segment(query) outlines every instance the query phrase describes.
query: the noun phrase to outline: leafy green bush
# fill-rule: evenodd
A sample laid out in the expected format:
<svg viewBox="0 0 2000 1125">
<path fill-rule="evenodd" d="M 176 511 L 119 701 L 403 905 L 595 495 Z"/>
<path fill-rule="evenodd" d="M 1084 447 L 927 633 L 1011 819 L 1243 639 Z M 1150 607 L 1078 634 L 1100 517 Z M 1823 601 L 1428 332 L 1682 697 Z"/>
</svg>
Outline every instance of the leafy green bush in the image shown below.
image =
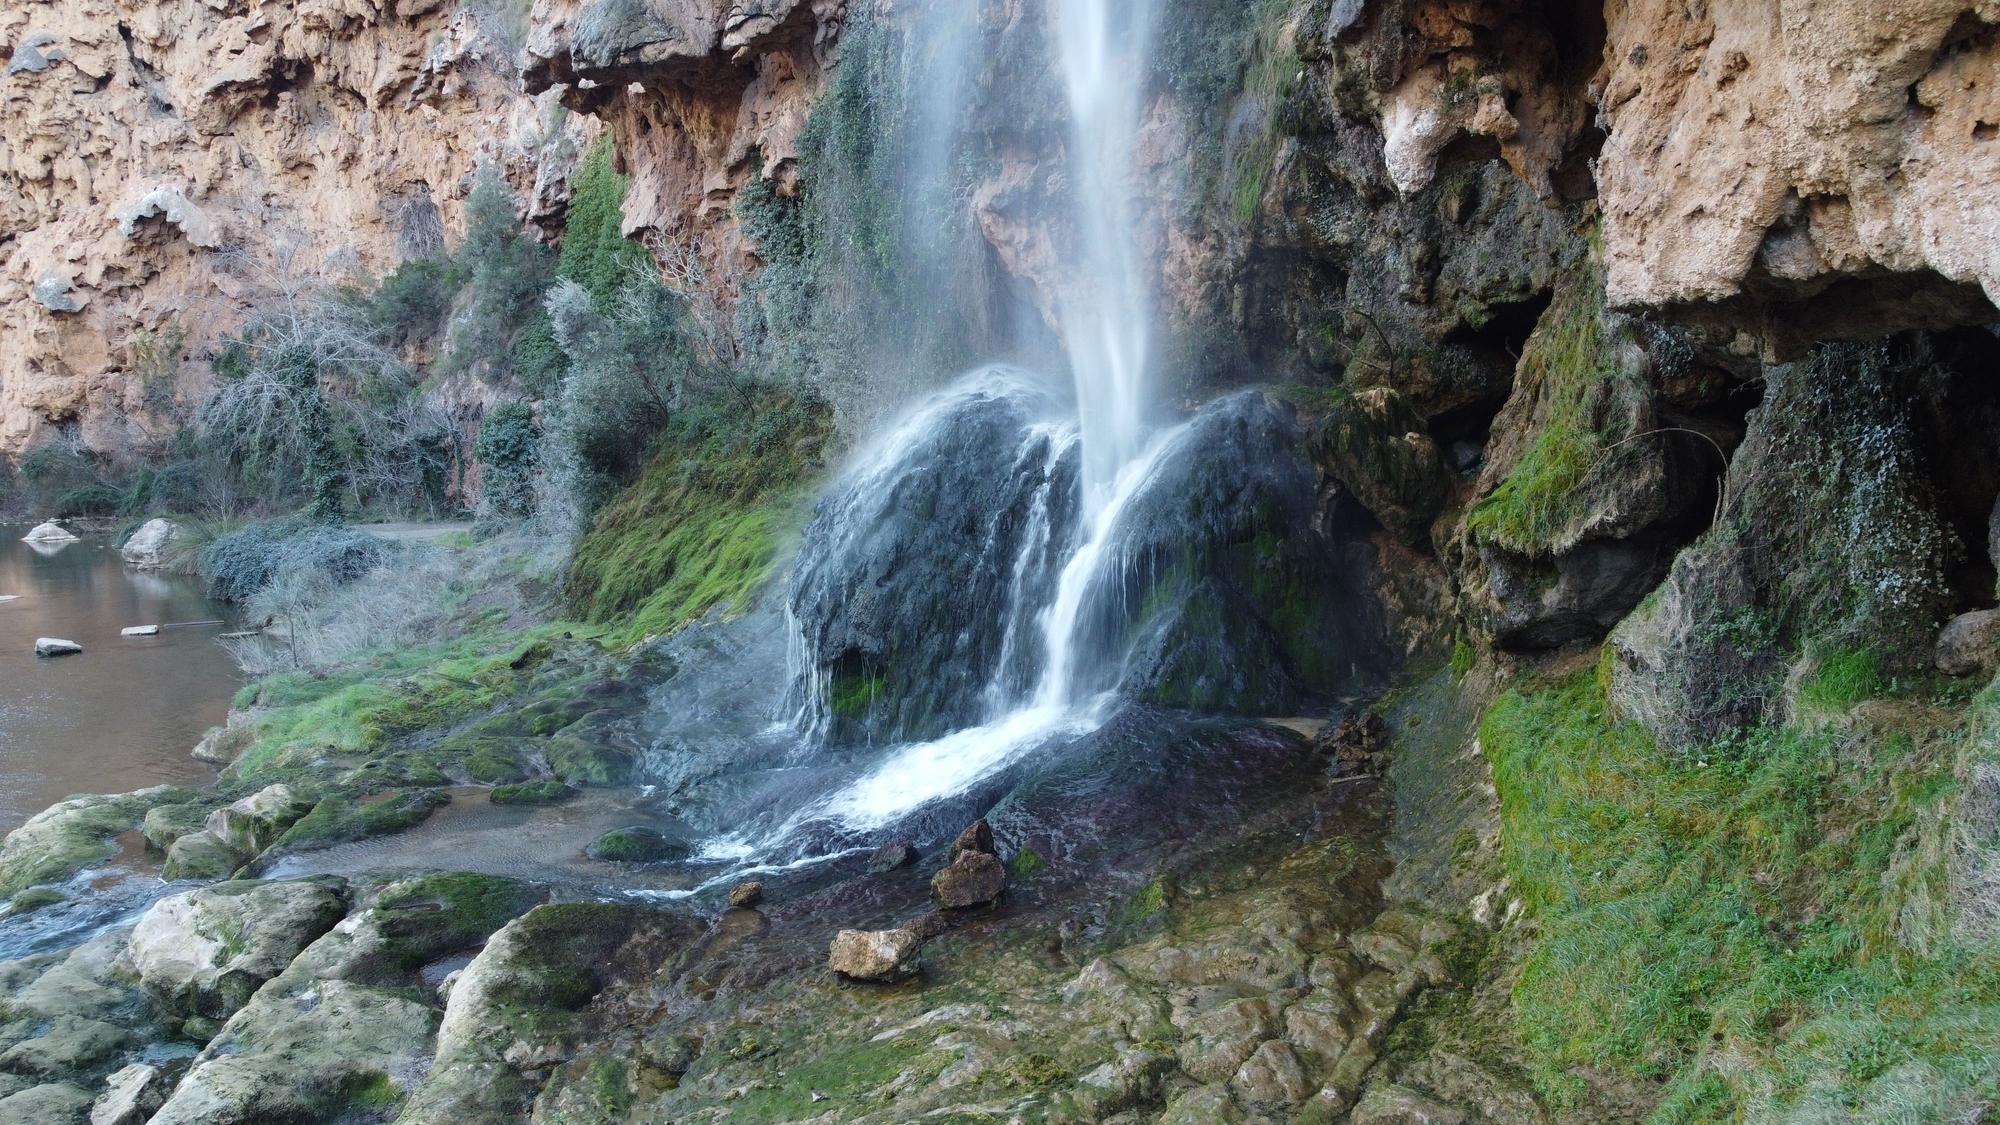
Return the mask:
<svg viewBox="0 0 2000 1125">
<path fill-rule="evenodd" d="M 572 194 L 557 262 L 557 275 L 581 285 L 602 308 L 614 300 L 635 270 L 650 270 L 653 263 L 643 247 L 623 237 L 623 202 L 631 181 L 613 168 L 611 140 L 607 137 L 599 141 L 586 156 L 572 183 Z"/>
<path fill-rule="evenodd" d="M 481 504 L 488 513 L 504 517 L 523 517 L 532 510 L 534 495 L 534 478 L 538 461 L 540 430 L 535 421 L 532 408 L 527 403 L 515 402 L 501 405 L 487 413 L 474 446 L 482 471 Z"/>
<path fill-rule="evenodd" d="M 92 516 L 105 516 L 117 514 L 124 496 L 119 490 L 102 484 L 90 484 L 68 490 L 59 497 L 54 506 L 54 514 L 59 517 Z"/>
<path fill-rule="evenodd" d="M 437 259 L 423 259 L 404 263 L 382 280 L 366 298 L 368 311 L 373 322 L 381 328 L 390 342 L 402 347 L 435 337 L 442 329 L 461 280 L 455 264 Z"/>
<path fill-rule="evenodd" d="M 337 584 L 358 578 L 395 556 L 401 547 L 395 542 L 342 526 L 327 526 L 295 517 L 250 524 L 213 540 L 199 554 L 196 567 L 212 598 L 242 603 L 284 573 L 298 571 L 320 573 Z"/>
<path fill-rule="evenodd" d="M 515 360 L 523 339 L 541 321 L 540 302 L 552 279 L 550 251 L 521 223 L 517 201 L 498 172 L 489 165 L 481 167 L 467 203 L 467 233 L 454 255 L 456 275 L 464 279 L 463 314 L 455 324 L 448 367 L 472 371 L 490 383 L 503 383 L 509 374 L 520 376 Z"/>
</svg>

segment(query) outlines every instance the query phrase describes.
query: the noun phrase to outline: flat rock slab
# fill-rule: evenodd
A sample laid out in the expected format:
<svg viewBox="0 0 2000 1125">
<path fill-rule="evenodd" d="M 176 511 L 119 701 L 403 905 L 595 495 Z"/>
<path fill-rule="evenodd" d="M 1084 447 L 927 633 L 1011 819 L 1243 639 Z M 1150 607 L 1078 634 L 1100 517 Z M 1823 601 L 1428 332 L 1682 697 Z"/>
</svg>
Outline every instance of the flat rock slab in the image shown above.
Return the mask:
<svg viewBox="0 0 2000 1125">
<path fill-rule="evenodd" d="M 34 648 L 35 655 L 39 657 L 53 657 L 78 654 L 83 652 L 82 645 L 68 639 L 42 637 L 36 640 Z"/>
<path fill-rule="evenodd" d="M 121 637 L 142 637 L 159 635 L 161 628 L 157 625 L 141 625 L 121 628 Z"/>
</svg>

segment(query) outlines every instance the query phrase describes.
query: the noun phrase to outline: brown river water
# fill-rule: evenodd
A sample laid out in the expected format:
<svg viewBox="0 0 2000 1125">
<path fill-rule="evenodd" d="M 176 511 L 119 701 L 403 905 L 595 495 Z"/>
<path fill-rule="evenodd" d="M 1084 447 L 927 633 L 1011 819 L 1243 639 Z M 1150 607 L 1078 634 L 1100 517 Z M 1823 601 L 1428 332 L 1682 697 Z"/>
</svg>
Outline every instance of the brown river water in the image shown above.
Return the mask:
<svg viewBox="0 0 2000 1125">
<path fill-rule="evenodd" d="M 36 812 L 72 793 L 125 791 L 164 783 L 201 784 L 213 773 L 188 755 L 207 727 L 222 721 L 241 676 L 216 638 L 222 626 L 166 628 L 155 638 L 121 638 L 122 627 L 228 618 L 225 608 L 205 598 L 191 578 L 132 570 L 125 566 L 109 537 L 89 535 L 59 548 L 20 542 L 29 525 L 0 525 L 0 597 L 19 596 L 0 603 L 0 834 L 12 830 Z M 50 659 L 33 656 L 35 639 L 46 636 L 73 640 L 84 647 L 81 655 Z"/>
</svg>

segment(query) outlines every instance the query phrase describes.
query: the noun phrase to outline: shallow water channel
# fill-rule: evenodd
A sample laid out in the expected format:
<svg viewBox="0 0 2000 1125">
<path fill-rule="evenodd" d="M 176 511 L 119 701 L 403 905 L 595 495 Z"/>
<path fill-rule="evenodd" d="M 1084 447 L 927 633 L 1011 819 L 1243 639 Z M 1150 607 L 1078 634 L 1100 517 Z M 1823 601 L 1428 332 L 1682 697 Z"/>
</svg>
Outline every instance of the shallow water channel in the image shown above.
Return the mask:
<svg viewBox="0 0 2000 1125">
<path fill-rule="evenodd" d="M 0 633 L 0 835 L 67 795 L 90 792 L 121 792 L 164 783 L 200 784 L 213 774 L 188 754 L 207 728 L 222 721 L 241 676 L 216 637 L 224 628 L 212 625 L 163 628 L 156 637 L 123 638 L 122 627 L 217 620 L 230 616 L 224 608 L 204 597 L 192 578 L 128 569 L 108 536 L 87 536 L 60 546 L 22 543 L 26 525 L 0 525 L 0 600 Z M 33 655 L 34 641 L 43 636 L 73 640 L 84 648 L 80 655 L 49 659 Z"/>
</svg>

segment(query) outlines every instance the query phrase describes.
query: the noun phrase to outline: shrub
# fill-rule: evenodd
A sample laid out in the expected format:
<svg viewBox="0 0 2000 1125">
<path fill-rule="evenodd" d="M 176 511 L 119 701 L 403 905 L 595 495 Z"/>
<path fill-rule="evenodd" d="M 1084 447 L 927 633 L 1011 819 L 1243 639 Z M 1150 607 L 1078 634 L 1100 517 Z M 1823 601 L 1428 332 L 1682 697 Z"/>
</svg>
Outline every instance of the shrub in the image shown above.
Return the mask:
<svg viewBox="0 0 2000 1125">
<path fill-rule="evenodd" d="M 501 383 L 508 374 L 519 374 L 515 360 L 521 342 L 541 318 L 540 301 L 551 280 L 550 253 L 542 243 L 523 227 L 516 199 L 498 172 L 489 165 L 482 165 L 467 203 L 467 234 L 456 252 L 456 274 L 464 279 L 463 313 L 454 326 L 448 367 L 472 371 L 489 382 Z"/>
<path fill-rule="evenodd" d="M 630 181 L 612 166 L 612 144 L 607 136 L 590 150 L 572 183 L 572 198 L 565 222 L 557 267 L 558 275 L 583 287 L 600 306 L 609 306 L 635 270 L 652 270 L 652 262 L 643 247 L 625 238 L 622 231 L 624 219 L 622 206 Z"/>
<path fill-rule="evenodd" d="M 101 484 L 90 484 L 68 490 L 59 497 L 54 506 L 54 514 L 59 517 L 90 516 L 106 516 L 118 513 L 123 496 L 117 489 Z"/>
<path fill-rule="evenodd" d="M 296 517 L 251 524 L 215 539 L 200 552 L 196 567 L 212 598 L 242 603 L 284 574 L 316 574 L 337 585 L 361 577 L 394 556 L 400 548 L 397 543 L 350 528 L 320 525 Z"/>
<path fill-rule="evenodd" d="M 366 299 L 368 315 L 382 330 L 387 340 L 399 346 L 405 346 L 435 337 L 441 330 L 460 282 L 457 270 L 452 263 L 436 259 L 424 259 L 404 263 L 380 282 Z"/>
<path fill-rule="evenodd" d="M 475 450 L 482 472 L 481 505 L 487 513 L 505 517 L 518 517 L 528 515 L 533 508 L 534 479 L 538 458 L 540 431 L 535 421 L 532 408 L 526 403 L 514 402 L 500 405 L 486 415 L 478 435 Z"/>
</svg>

